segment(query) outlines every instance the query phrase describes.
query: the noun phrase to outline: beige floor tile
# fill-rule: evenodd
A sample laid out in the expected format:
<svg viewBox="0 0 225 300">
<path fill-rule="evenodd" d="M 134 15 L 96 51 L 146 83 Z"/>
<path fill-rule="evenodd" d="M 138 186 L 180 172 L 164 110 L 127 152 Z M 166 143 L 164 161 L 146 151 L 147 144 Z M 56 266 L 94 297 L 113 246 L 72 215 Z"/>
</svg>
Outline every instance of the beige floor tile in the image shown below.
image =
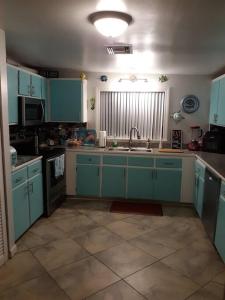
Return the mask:
<svg viewBox="0 0 225 300">
<path fill-rule="evenodd" d="M 80 260 L 85 257 L 89 255 L 87 251 L 86 251 L 81 247 L 74 241 L 70 239 L 60 239 L 62 240 L 57 240 L 50 243 L 44 246 L 38 248 L 34 248 L 32 251 L 34 255 L 39 261 L 48 271 L 64 265 L 67 264 Z"/>
<path fill-rule="evenodd" d="M 100 225 L 106 225 L 110 223 L 115 222 L 115 221 L 124 219 L 130 216 L 126 214 L 116 213 L 111 213 L 107 211 L 102 211 L 100 212 L 89 214 L 89 217 L 94 221 Z"/>
<path fill-rule="evenodd" d="M 210 241 L 206 239 L 202 239 L 198 241 L 191 244 L 187 248 L 182 249 L 162 260 L 162 262 L 190 278 L 201 285 L 205 284 L 209 281 L 213 279 L 216 275 L 224 270 L 224 265 L 213 247 Z"/>
<path fill-rule="evenodd" d="M 163 215 L 165 216 L 169 216 L 174 217 L 172 216 L 189 217 L 196 217 L 197 215 L 197 214 L 193 208 L 188 206 L 182 206 L 166 205 L 162 205 Z"/>
<path fill-rule="evenodd" d="M 93 254 L 102 251 L 119 244 L 123 242 L 123 240 L 119 236 L 115 234 L 103 227 L 98 228 L 90 231 L 83 235 L 82 235 L 75 239 L 79 244 L 91 253 Z"/>
<path fill-rule="evenodd" d="M 185 299 L 200 287 L 189 279 L 181 275 L 159 261 L 151 266 L 144 269 L 126 278 L 125 280 L 138 291 L 146 296 L 149 300 L 166 300 L 170 299 L 177 300 L 183 300 Z"/>
<path fill-rule="evenodd" d="M 89 297 L 85 300 L 144 300 L 145 298 L 138 293 L 123 281 L 118 281 L 120 282 L 116 283 L 92 296 Z"/>
<path fill-rule="evenodd" d="M 33 256 L 30 252 L 26 251 L 27 252 L 22 252 L 16 255 L 3 266 L 1 267 L 0 272 L 0 292 L 2 292 L 7 289 L 16 285 L 24 282 L 39 276 L 46 274 L 45 270 Z"/>
<path fill-rule="evenodd" d="M 69 298 L 58 286 L 50 277 L 49 275 L 45 275 L 40 277 L 39 277 L 26 282 L 13 288 L 8 290 L 4 293 L 0 295 L 0 299 L 3 300 L 54 300 L 69 300 Z"/>
<path fill-rule="evenodd" d="M 128 242 L 136 247 L 141 249 L 149 254 L 154 257 L 160 259 L 169 255 L 175 252 L 176 250 L 165 246 L 165 245 L 155 242 L 151 239 L 149 239 L 148 233 L 143 235 L 137 237 L 137 238 L 130 240 Z"/>
<path fill-rule="evenodd" d="M 140 270 L 156 261 L 156 259 L 137 248 L 127 243 L 122 244 L 114 247 L 104 251 L 96 254 L 95 256 L 106 265 L 121 277 L 125 277 L 139 270 Z"/>
<path fill-rule="evenodd" d="M 54 212 L 49 218 L 49 221 L 51 221 L 63 218 L 68 218 L 76 216 L 81 214 L 78 210 L 72 207 L 61 207 L 59 208 L 55 211 Z"/>
<path fill-rule="evenodd" d="M 109 200 L 81 200 L 76 202 L 78 203 L 75 206 L 79 211 L 84 212 L 88 210 L 97 211 L 109 211 L 112 202 Z"/>
<path fill-rule="evenodd" d="M 60 219 L 54 220 L 52 221 L 55 226 L 61 229 L 64 233 L 68 233 L 69 234 L 68 236 L 72 238 L 76 237 L 90 230 L 97 228 L 98 226 L 96 223 L 86 216 L 81 214 L 81 215 L 76 216 L 76 217 Z"/>
<path fill-rule="evenodd" d="M 85 298 L 105 288 L 110 285 L 119 280 L 119 279 L 114 273 L 101 263 L 93 257 L 89 257 L 81 261 L 67 265 L 50 272 L 53 277 L 62 289 L 74 300 L 80 300 Z"/>
<path fill-rule="evenodd" d="M 224 291 L 224 287 L 216 283 L 212 282 L 211 282 L 199 290 L 190 297 L 189 296 L 188 300 L 224 300 L 224 295 L 225 297 Z"/>
<path fill-rule="evenodd" d="M 220 273 L 213 278 L 212 281 L 220 284 L 225 285 L 225 271 L 224 271 Z"/>
<path fill-rule="evenodd" d="M 116 221 L 105 226 L 108 228 L 108 229 L 117 234 L 123 238 L 127 240 L 134 238 L 149 231 L 150 231 L 149 227 L 143 225 L 137 224 L 128 223 L 124 221 Z"/>
</svg>

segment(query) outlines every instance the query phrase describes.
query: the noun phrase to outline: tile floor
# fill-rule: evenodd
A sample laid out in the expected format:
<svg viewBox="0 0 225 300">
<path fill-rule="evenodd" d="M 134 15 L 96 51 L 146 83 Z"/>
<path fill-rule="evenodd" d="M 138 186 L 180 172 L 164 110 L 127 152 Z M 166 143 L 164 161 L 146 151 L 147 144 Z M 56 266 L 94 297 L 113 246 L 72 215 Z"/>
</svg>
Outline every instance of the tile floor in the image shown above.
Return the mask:
<svg viewBox="0 0 225 300">
<path fill-rule="evenodd" d="M 72 199 L 68 199 L 50 218 L 39 220 L 17 243 L 18 253 L 0 269 L 0 300 L 67 300 L 71 299 L 78 300 L 84 299 L 91 300 L 141 300 L 145 299 L 154 300 L 224 300 L 225 267 L 216 251 L 207 238 L 204 229 L 192 208 L 188 207 L 163 206 L 164 217 L 109 213 L 110 201 L 80 201 Z"/>
</svg>

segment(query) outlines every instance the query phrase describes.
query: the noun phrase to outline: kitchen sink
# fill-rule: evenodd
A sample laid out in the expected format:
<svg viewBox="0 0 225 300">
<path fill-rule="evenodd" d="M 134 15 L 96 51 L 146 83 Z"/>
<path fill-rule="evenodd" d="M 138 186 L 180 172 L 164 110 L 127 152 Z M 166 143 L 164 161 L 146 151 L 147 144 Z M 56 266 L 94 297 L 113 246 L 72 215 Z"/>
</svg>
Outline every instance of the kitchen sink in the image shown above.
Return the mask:
<svg viewBox="0 0 225 300">
<path fill-rule="evenodd" d="M 130 149 L 130 151 L 134 151 L 147 152 L 152 152 L 152 151 L 151 147 L 150 149 L 143 147 L 134 147 Z"/>
<path fill-rule="evenodd" d="M 114 151 L 130 151 L 130 148 L 126 147 L 110 147 L 107 149 L 105 150 Z"/>
<path fill-rule="evenodd" d="M 152 152 L 152 151 L 151 147 L 150 149 L 143 147 L 134 147 L 130 148 L 126 147 L 108 147 L 110 148 L 106 149 L 107 152 L 107 150 L 112 151 L 118 151 L 133 152 Z"/>
</svg>

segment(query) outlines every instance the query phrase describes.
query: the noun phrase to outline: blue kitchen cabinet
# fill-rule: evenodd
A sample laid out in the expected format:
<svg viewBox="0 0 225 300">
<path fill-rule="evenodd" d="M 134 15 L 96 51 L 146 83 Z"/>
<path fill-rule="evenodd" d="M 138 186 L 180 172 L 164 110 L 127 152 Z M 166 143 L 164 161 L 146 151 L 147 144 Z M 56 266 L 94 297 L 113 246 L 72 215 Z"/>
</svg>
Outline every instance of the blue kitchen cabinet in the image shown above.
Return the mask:
<svg viewBox="0 0 225 300">
<path fill-rule="evenodd" d="M 27 182 L 24 182 L 24 183 L 20 185 L 13 189 L 12 193 L 13 197 L 13 208 L 14 224 L 15 240 L 16 240 L 29 228 L 30 224 L 29 204 L 28 189 Z"/>
<path fill-rule="evenodd" d="M 18 122 L 18 69 L 17 69 L 14 67 L 8 65 L 7 68 L 7 74 L 8 94 L 8 112 L 9 124 L 17 124 Z"/>
<path fill-rule="evenodd" d="M 225 199 L 223 195 L 221 195 L 219 201 L 219 205 L 217 217 L 217 221 L 215 237 L 215 245 L 218 251 L 224 262 L 225 262 Z"/>
<path fill-rule="evenodd" d="M 41 77 L 41 97 L 43 100 L 47 100 L 48 98 L 48 86 L 47 79 L 43 77 L 42 79 Z"/>
<path fill-rule="evenodd" d="M 224 77 L 220 80 L 219 85 L 220 83 L 219 94 L 218 109 L 218 113 L 217 124 L 221 126 L 225 126 L 225 77 Z"/>
<path fill-rule="evenodd" d="M 87 105 L 84 102 L 86 95 L 86 91 L 84 91 L 85 87 L 84 81 L 80 80 L 68 79 L 51 79 L 49 83 L 50 93 L 51 120 L 51 121 L 70 122 L 86 122 L 86 116 L 84 112 Z"/>
<path fill-rule="evenodd" d="M 19 95 L 28 96 L 29 96 L 41 99 L 42 93 L 42 80 L 41 76 L 29 73 L 23 70 L 19 70 L 19 75 L 18 79 L 19 85 L 18 91 Z"/>
<path fill-rule="evenodd" d="M 39 174 L 29 179 L 28 183 L 29 191 L 29 198 L 30 218 L 30 224 L 32 224 L 42 215 L 44 211 L 43 202 L 43 191 L 42 176 L 43 175 Z"/>
<path fill-rule="evenodd" d="M 80 196 L 86 196 L 99 197 L 100 195 L 100 167 L 95 165 L 77 165 L 76 172 L 76 181 L 77 195 Z"/>
<path fill-rule="evenodd" d="M 102 172 L 102 197 L 123 198 L 125 198 L 126 194 L 126 188 L 125 184 L 126 174 L 126 170 L 124 167 L 104 166 L 103 165 Z"/>
<path fill-rule="evenodd" d="M 30 95 L 33 97 L 41 99 L 42 97 L 42 78 L 40 76 L 36 75 L 31 75 L 31 91 Z"/>
<path fill-rule="evenodd" d="M 171 169 L 167 168 L 169 169 L 159 169 L 155 170 L 154 179 L 154 199 L 157 200 L 173 202 L 180 202 L 181 185 L 182 171 L 180 170 L 175 170 Z"/>
<path fill-rule="evenodd" d="M 200 217 L 202 216 L 202 212 L 204 196 L 205 172 L 205 166 L 202 164 L 197 160 L 195 163 L 195 186 L 194 205 L 197 212 Z"/>
<path fill-rule="evenodd" d="M 211 89 L 210 106 L 209 123 L 217 125 L 218 119 L 218 106 L 220 91 L 220 82 L 218 79 L 217 81 L 213 81 L 212 84 Z"/>
<path fill-rule="evenodd" d="M 138 199 L 153 199 L 154 184 L 153 177 L 153 171 L 152 169 L 138 168 L 128 168 L 128 179 L 127 198 L 133 199 L 131 198 Z"/>
</svg>

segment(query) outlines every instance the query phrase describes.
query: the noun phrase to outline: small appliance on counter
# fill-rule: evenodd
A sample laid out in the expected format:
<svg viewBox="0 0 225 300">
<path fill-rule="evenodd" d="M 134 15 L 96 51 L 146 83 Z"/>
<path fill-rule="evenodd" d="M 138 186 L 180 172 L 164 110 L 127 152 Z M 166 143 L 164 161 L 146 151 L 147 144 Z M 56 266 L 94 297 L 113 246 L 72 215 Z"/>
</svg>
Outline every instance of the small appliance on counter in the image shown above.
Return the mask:
<svg viewBox="0 0 225 300">
<path fill-rule="evenodd" d="M 225 154 L 225 130 L 224 128 L 220 128 L 217 126 L 215 127 L 214 127 L 209 131 L 207 131 L 203 137 L 203 141 L 202 150 L 206 152 L 218 153 Z"/>
<path fill-rule="evenodd" d="M 106 131 L 99 131 L 99 147 L 101 148 L 105 148 L 106 146 Z"/>
<path fill-rule="evenodd" d="M 199 127 L 201 126 L 192 126 L 190 127 L 192 132 L 191 137 L 191 142 L 189 142 L 187 146 L 190 151 L 200 151 L 201 147 L 201 144 L 199 139 L 201 138 L 203 134 L 203 130 Z"/>
<path fill-rule="evenodd" d="M 12 166 L 16 166 L 17 162 L 17 152 L 15 148 L 11 146 L 10 145 L 10 150 L 11 160 L 11 164 Z"/>
</svg>

